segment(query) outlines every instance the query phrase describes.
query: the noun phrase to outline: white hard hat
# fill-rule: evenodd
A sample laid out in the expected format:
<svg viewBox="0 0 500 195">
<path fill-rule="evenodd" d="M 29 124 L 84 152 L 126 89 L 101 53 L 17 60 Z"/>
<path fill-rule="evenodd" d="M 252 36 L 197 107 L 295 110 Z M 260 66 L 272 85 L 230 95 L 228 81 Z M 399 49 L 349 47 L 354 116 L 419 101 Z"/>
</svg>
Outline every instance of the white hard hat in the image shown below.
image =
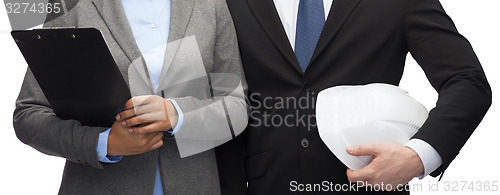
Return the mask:
<svg viewBox="0 0 500 195">
<path fill-rule="evenodd" d="M 338 86 L 326 89 L 322 91 L 318 94 L 316 107 L 316 116 L 319 134 L 323 141 L 338 159 L 351 169 L 358 170 L 369 164 L 372 160 L 372 156 L 362 156 L 358 157 L 350 155 L 346 152 L 346 148 L 350 146 L 355 146 L 381 142 L 391 142 L 404 145 L 415 134 L 425 121 L 428 116 L 428 112 L 424 106 L 408 95 L 406 91 L 394 85 L 376 83 L 372 84 L 355 86 Z"/>
</svg>

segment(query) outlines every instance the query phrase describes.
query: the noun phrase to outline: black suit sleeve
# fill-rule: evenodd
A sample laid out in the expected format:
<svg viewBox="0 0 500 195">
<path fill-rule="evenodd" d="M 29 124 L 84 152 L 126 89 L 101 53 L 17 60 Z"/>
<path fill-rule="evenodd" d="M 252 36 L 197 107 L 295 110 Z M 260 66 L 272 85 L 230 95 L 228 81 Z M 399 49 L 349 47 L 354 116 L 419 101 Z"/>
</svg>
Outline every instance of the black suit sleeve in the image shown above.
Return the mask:
<svg viewBox="0 0 500 195">
<path fill-rule="evenodd" d="M 445 12 L 438 0 L 406 0 L 405 9 L 406 13 L 405 22 L 405 32 L 407 48 L 423 69 L 428 79 L 439 95 L 435 108 L 430 111 L 429 117 L 418 133 L 413 137 L 426 141 L 437 150 L 443 160 L 443 165 L 430 174 L 435 177 L 444 172 L 451 162 L 458 154 L 460 150 L 478 125 L 491 105 L 492 98 L 491 90 L 479 61 L 467 39 L 458 33 L 454 23 Z"/>
</svg>

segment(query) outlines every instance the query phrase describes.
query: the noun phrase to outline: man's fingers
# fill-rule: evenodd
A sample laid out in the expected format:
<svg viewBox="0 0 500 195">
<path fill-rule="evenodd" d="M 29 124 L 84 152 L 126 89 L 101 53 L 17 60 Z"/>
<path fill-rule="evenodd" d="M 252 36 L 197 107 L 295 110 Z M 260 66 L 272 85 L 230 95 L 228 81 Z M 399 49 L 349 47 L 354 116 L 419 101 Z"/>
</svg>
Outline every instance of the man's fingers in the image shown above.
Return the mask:
<svg viewBox="0 0 500 195">
<path fill-rule="evenodd" d="M 349 169 L 346 171 L 347 175 L 349 181 L 354 182 L 356 182 L 360 181 L 365 182 L 365 181 L 369 183 L 376 182 L 380 181 L 380 175 L 382 170 L 380 170 L 376 168 L 377 166 L 373 164 L 373 160 L 370 164 L 357 171 Z"/>
<path fill-rule="evenodd" d="M 355 171 L 351 169 L 348 168 L 346 172 L 347 174 L 348 181 L 352 182 L 357 184 L 358 187 L 363 187 L 366 181 L 367 181 L 365 177 L 363 177 L 362 173 L 359 172 L 362 170 Z"/>
<path fill-rule="evenodd" d="M 351 179 L 353 176 L 352 175 L 354 171 L 355 170 L 353 170 L 349 168 L 347 168 L 346 173 L 349 181 L 353 181 Z"/>
<path fill-rule="evenodd" d="M 351 155 L 356 156 L 378 156 L 379 152 L 380 152 L 379 149 L 376 144 L 368 144 L 370 145 L 354 146 L 349 147 L 345 150 Z"/>
<path fill-rule="evenodd" d="M 361 170 L 355 171 L 351 169 L 347 169 L 346 173 L 347 173 L 348 180 L 352 182 L 363 181 L 365 181 L 361 174 L 360 173 Z"/>
</svg>

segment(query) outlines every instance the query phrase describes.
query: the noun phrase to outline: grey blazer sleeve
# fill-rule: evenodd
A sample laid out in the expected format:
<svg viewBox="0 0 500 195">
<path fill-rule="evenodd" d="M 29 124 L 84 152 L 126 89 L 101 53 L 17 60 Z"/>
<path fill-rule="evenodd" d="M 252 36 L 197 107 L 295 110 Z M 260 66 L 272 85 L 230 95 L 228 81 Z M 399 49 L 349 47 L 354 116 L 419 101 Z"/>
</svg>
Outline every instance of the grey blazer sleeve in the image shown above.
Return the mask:
<svg viewBox="0 0 500 195">
<path fill-rule="evenodd" d="M 94 127 L 82 126 L 77 120 L 63 120 L 57 117 L 51 108 L 44 94 L 30 70 L 28 69 L 18 98 L 16 102 L 16 108 L 14 112 L 13 124 L 17 137 L 24 143 L 46 154 L 65 158 L 71 161 L 101 169 L 103 168 L 98 159 L 96 150 L 99 133 L 108 128 L 105 127 Z"/>
<path fill-rule="evenodd" d="M 16 108 L 14 112 L 13 121 L 14 128 L 17 136 L 22 142 L 45 154 L 66 158 L 68 160 L 85 165 L 101 169 L 104 167 L 98 160 L 96 149 L 98 140 L 98 134 L 109 127 L 94 127 L 82 126 L 77 120 L 63 120 L 57 117 L 51 108 L 49 103 L 29 68 L 28 67 L 20 93 L 16 102 Z M 44 24 L 44 26 L 68 26 L 66 19 L 72 17 L 60 17 Z"/>
<path fill-rule="evenodd" d="M 181 157 L 192 155 L 213 148 L 226 142 L 238 135 L 246 128 L 248 121 L 248 104 L 246 100 L 247 85 L 244 77 L 234 25 L 225 1 L 216 0 L 216 14 L 217 28 L 213 67 L 208 73 L 209 80 L 212 97 L 205 99 L 200 99 L 188 96 L 186 97 L 174 98 L 178 103 L 184 114 L 184 121 L 183 125 L 175 137 Z"/>
</svg>

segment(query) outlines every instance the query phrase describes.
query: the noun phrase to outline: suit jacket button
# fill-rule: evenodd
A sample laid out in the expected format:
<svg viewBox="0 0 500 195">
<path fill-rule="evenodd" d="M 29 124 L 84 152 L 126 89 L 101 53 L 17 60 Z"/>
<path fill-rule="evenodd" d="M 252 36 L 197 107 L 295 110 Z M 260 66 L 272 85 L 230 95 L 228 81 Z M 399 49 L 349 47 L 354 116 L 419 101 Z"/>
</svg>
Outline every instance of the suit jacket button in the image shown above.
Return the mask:
<svg viewBox="0 0 500 195">
<path fill-rule="evenodd" d="M 305 149 L 309 147 L 310 144 L 307 138 L 303 138 L 301 141 L 301 147 Z"/>
<path fill-rule="evenodd" d="M 303 88 L 304 91 L 307 92 L 311 91 L 312 87 L 311 84 L 307 83 L 304 83 Z"/>
</svg>

